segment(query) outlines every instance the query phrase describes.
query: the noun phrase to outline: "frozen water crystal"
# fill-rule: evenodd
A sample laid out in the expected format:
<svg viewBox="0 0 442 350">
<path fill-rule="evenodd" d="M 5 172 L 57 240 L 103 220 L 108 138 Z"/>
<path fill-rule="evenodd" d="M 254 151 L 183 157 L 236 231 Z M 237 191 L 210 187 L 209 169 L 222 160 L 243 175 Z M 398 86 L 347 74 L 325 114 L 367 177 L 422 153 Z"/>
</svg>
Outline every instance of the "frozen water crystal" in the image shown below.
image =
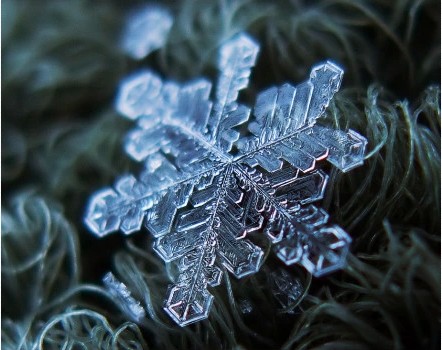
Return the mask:
<svg viewBox="0 0 442 350">
<path fill-rule="evenodd" d="M 145 5 L 147 6 L 141 7 L 130 13 L 127 20 L 124 32 L 123 32 L 121 45 L 123 50 L 131 57 L 138 60 L 145 58 L 149 53 L 163 46 L 166 40 L 173 23 L 173 17 L 166 9 L 158 5 Z"/>
<path fill-rule="evenodd" d="M 255 230 L 264 233 L 274 245 L 277 256 L 286 264 L 300 263 L 313 275 L 318 276 L 343 268 L 351 239 L 342 229 L 335 225 L 327 225 L 328 214 L 311 203 L 322 199 L 328 176 L 317 168 L 317 162 L 326 159 L 344 172 L 362 164 L 367 140 L 353 130 L 346 132 L 315 125 L 341 84 L 343 70 L 330 61 L 313 66 L 309 79 L 295 87 L 289 84 L 267 89 L 259 94 L 253 110 L 237 101 L 239 91 L 247 87 L 250 74 L 258 53 L 259 46 L 247 34 L 238 34 L 221 47 L 219 63 L 220 76 L 213 94 L 210 81 L 200 79 L 184 84 L 163 80 L 151 71 L 142 71 L 123 81 L 117 101 L 117 108 L 122 114 L 136 122 L 137 126 L 127 137 L 125 144 L 127 153 L 145 166 L 137 178 L 131 175 L 122 176 L 112 188 L 104 188 L 91 198 L 85 217 L 86 224 L 93 233 L 101 237 L 118 230 L 126 234 L 139 231 L 143 224 L 156 239 L 154 249 L 164 261 L 175 263 L 179 274 L 170 288 L 163 308 L 176 323 L 182 326 L 207 318 L 213 299 L 207 287 L 215 287 L 221 282 L 222 266 L 238 278 L 257 272 L 262 264 L 263 250 L 246 237 Z M 244 124 L 248 126 L 249 133 L 243 136 L 234 128 Z"/>
<path fill-rule="evenodd" d="M 239 308 L 241 312 L 241 313 L 246 314 L 250 314 L 253 310 L 253 306 L 249 299 L 241 299 L 238 304 Z"/>
<path fill-rule="evenodd" d="M 294 277 L 294 276 L 283 269 L 281 267 L 275 271 L 271 272 L 269 276 L 273 294 L 275 298 L 283 308 L 285 310 L 290 313 L 293 310 L 289 310 L 292 306 L 297 304 L 301 298 L 305 290 L 299 278 Z"/>
<path fill-rule="evenodd" d="M 125 284 L 116 279 L 116 277 L 109 271 L 103 278 L 103 282 L 109 292 L 119 303 L 118 305 L 124 310 L 125 314 L 129 316 L 133 321 L 140 322 L 145 316 L 145 311 L 138 301 L 137 301 L 132 297 L 130 292 L 127 288 Z"/>
</svg>

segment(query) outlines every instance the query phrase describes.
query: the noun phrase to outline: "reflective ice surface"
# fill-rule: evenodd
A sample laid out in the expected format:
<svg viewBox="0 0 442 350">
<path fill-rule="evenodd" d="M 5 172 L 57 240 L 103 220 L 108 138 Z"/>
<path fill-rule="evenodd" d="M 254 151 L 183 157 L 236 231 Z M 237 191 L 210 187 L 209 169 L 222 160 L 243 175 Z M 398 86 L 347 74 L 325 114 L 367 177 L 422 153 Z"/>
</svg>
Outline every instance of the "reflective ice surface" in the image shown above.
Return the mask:
<svg viewBox="0 0 442 350">
<path fill-rule="evenodd" d="M 329 177 L 316 167 L 319 161 L 326 159 L 344 172 L 363 163 L 366 139 L 354 131 L 345 132 L 315 125 L 341 84 L 343 70 L 329 61 L 314 66 L 309 79 L 297 86 L 285 85 L 268 89 L 259 94 L 253 110 L 237 101 L 239 91 L 247 87 L 250 74 L 258 53 L 259 46 L 247 34 L 239 34 L 221 46 L 219 64 L 220 76 L 213 94 L 210 82 L 201 79 L 182 84 L 163 80 L 151 71 L 143 71 L 122 81 L 116 107 L 122 114 L 136 122 L 137 126 L 127 137 L 125 144 L 127 153 L 135 160 L 143 163 L 144 168 L 137 178 L 131 175 L 122 176 L 112 188 L 102 189 L 91 198 L 85 217 L 86 224 L 93 233 L 101 237 L 118 230 L 128 234 L 139 230 L 143 224 L 156 239 L 154 249 L 163 260 L 177 265 L 178 275 L 169 289 L 164 308 L 174 321 L 182 326 L 207 318 L 213 299 L 208 287 L 215 287 L 222 281 L 221 265 L 238 278 L 257 272 L 262 264 L 263 250 L 246 237 L 252 232 L 263 232 L 274 244 L 277 256 L 286 264 L 300 264 L 317 277 L 343 267 L 351 239 L 340 227 L 327 225 L 328 217 L 326 212 L 312 204 L 322 198 Z M 246 124 L 249 132 L 242 136 L 235 127 Z"/>
</svg>

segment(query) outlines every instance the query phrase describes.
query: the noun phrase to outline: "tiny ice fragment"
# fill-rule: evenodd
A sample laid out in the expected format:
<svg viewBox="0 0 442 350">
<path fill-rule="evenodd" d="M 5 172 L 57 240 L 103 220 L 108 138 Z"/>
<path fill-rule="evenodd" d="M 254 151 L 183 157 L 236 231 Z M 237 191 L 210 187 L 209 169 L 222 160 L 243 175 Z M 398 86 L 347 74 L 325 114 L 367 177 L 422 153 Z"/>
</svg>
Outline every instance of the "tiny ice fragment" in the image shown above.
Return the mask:
<svg viewBox="0 0 442 350">
<path fill-rule="evenodd" d="M 111 294 L 111 295 L 115 297 L 119 303 L 118 304 L 130 318 L 136 322 L 139 322 L 146 316 L 144 308 L 132 297 L 130 292 L 127 288 L 125 284 L 116 279 L 116 277 L 109 271 L 103 278 L 103 282 L 106 287 Z"/>
<path fill-rule="evenodd" d="M 173 18 L 169 11 L 162 7 L 157 5 L 148 5 L 131 12 L 128 16 L 125 29 L 122 38 L 122 48 L 131 57 L 138 60 L 142 59 L 155 50 L 162 47 L 165 43 L 173 23 Z"/>
<path fill-rule="evenodd" d="M 273 294 L 275 298 L 279 303 L 283 309 L 287 309 L 297 303 L 301 297 L 304 291 L 304 288 L 299 278 L 293 276 L 283 269 L 281 268 L 277 270 L 270 273 L 270 280 Z"/>
</svg>

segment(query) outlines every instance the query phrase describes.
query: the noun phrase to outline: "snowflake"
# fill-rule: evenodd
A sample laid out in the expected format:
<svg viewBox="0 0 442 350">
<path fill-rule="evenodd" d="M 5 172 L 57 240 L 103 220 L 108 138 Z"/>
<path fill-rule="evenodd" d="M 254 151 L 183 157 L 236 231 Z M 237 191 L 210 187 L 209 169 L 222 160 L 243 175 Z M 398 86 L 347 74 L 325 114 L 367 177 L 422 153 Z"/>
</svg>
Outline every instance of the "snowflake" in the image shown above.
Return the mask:
<svg viewBox="0 0 442 350">
<path fill-rule="evenodd" d="M 116 108 L 127 117 L 137 121 L 137 128 L 130 132 L 125 143 L 127 154 L 145 165 L 138 178 L 128 174 L 117 181 L 115 187 L 101 190 L 91 198 L 85 218 L 86 224 L 93 233 L 101 237 L 118 230 L 128 234 L 139 231 L 143 224 L 156 239 L 154 249 L 164 261 L 176 264 L 178 272 L 174 284 L 170 286 L 164 309 L 180 327 L 207 318 L 214 298 L 207 289 L 221 284 L 222 266 L 238 278 L 258 272 L 263 259 L 263 250 L 246 237 L 253 231 L 263 232 L 274 245 L 277 256 L 286 264 L 301 264 L 316 277 L 343 267 L 351 239 L 339 226 L 327 225 L 328 215 L 311 203 L 322 198 L 328 178 L 322 170 L 315 170 L 317 161 L 326 159 L 344 172 L 362 164 L 367 140 L 354 131 L 345 132 L 315 125 L 316 119 L 321 116 L 340 84 L 344 72 L 333 63 L 327 62 L 314 67 L 308 80 L 295 87 L 288 84 L 268 89 L 259 94 L 253 111 L 254 119 L 248 123 L 251 109 L 237 102 L 238 92 L 246 87 L 260 47 L 248 36 L 240 33 L 222 46 L 219 61 L 220 75 L 212 103 L 209 99 L 212 84 L 201 78 L 183 85 L 173 82 L 164 82 L 151 71 L 142 71 L 122 82 Z M 240 133 L 236 127 L 247 125 L 249 131 Z"/>
</svg>

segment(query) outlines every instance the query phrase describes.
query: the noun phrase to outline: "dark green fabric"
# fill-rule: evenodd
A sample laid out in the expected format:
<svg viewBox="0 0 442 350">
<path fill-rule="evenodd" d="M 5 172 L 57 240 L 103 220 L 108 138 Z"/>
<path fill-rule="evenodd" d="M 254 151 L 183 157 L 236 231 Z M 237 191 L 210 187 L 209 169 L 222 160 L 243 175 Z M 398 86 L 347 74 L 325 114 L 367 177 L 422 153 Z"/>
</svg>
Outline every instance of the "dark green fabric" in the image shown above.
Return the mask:
<svg viewBox="0 0 442 350">
<path fill-rule="evenodd" d="M 2 1 L 2 324 L 2 349 L 66 348 L 109 349 L 113 348 L 200 349 L 440 349 L 440 140 L 440 1 L 399 0 L 262 1 L 192 0 L 162 2 L 176 17 L 167 44 L 139 63 L 127 58 L 117 44 L 126 13 L 141 1 L 11 1 Z M 216 79 L 216 56 L 220 43 L 239 31 L 248 31 L 261 45 L 261 53 L 251 78 L 250 87 L 240 98 L 251 105 L 258 90 L 285 82 L 297 83 L 305 78 L 313 64 L 328 58 L 345 67 L 344 83 L 321 123 L 357 130 L 369 140 L 365 165 L 345 175 L 330 167 L 330 182 L 322 206 L 331 214 L 331 221 L 340 225 L 354 238 L 346 270 L 324 278 L 310 280 L 299 267 L 283 267 L 269 252 L 265 266 L 258 274 L 237 281 L 226 273 L 222 285 L 210 291 L 216 296 L 209 319 L 184 328 L 177 327 L 161 309 L 172 272 L 152 251 L 152 239 L 142 231 L 129 238 L 116 234 L 99 241 L 84 228 L 82 218 L 87 200 L 94 191 L 113 182 L 118 175 L 141 169 L 125 155 L 121 144 L 132 123 L 115 114 L 113 103 L 119 80 L 139 67 L 149 67 L 167 78 L 183 81 L 201 76 Z M 304 278 L 308 293 L 300 304 L 282 310 L 274 296 L 268 276 L 278 267 Z M 104 273 L 111 270 L 121 279 L 146 309 L 148 316 L 137 325 L 131 321 L 100 283 Z M 240 311 L 245 299 L 253 309 L 248 314 Z"/>
</svg>

